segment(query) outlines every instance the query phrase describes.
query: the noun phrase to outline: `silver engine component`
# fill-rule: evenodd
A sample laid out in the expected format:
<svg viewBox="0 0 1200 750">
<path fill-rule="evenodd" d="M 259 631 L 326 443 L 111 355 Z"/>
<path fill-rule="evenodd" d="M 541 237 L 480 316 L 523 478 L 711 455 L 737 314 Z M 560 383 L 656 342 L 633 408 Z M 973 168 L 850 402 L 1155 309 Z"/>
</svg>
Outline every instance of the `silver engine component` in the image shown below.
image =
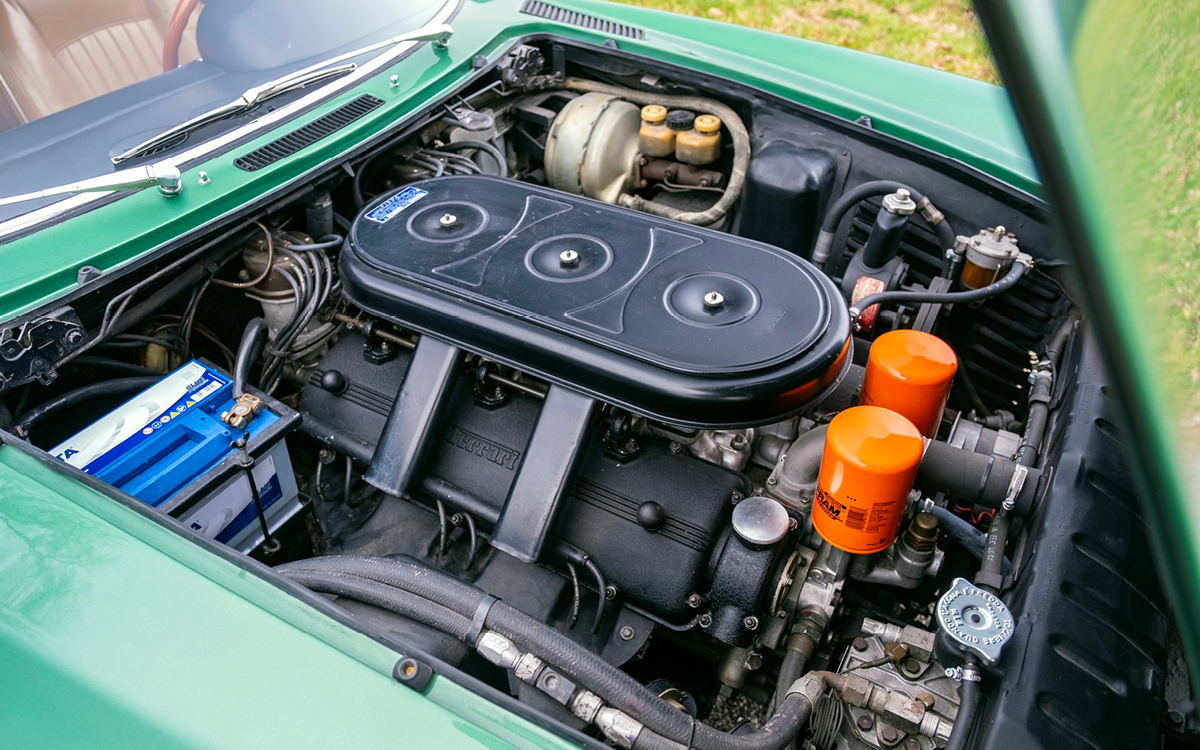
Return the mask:
<svg viewBox="0 0 1200 750">
<path fill-rule="evenodd" d="M 850 571 L 850 577 L 859 581 L 908 588 L 916 588 L 924 577 L 938 574 L 944 558 L 944 552 L 936 547 L 938 528 L 937 518 L 932 513 L 918 513 L 904 532 L 900 534 L 894 543 L 884 551 L 871 555 L 856 555 Z M 913 493 L 915 499 L 919 499 L 919 493 Z"/>
<path fill-rule="evenodd" d="M 822 454 L 824 447 L 827 425 L 821 425 L 805 432 L 796 439 L 786 451 L 779 456 L 773 471 L 767 480 L 768 493 L 788 506 L 803 513 L 810 511 L 817 482 Z"/>
<path fill-rule="evenodd" d="M 903 748 L 907 750 L 931 750 L 944 745 L 949 736 L 958 708 L 958 681 L 946 675 L 944 668 L 931 653 L 934 634 L 911 626 L 902 628 L 866 619 L 863 625 L 866 636 L 856 639 L 847 652 L 838 671 L 852 676 L 852 686 L 847 686 L 849 719 L 843 722 L 836 747 L 840 750 L 851 750 Z M 892 662 L 897 649 L 890 644 L 903 646 L 905 655 L 896 663 Z"/>
<path fill-rule="evenodd" d="M 757 431 L 755 427 L 741 430 L 723 431 L 705 430 L 699 431 L 695 440 L 682 445 L 686 451 L 696 457 L 735 471 L 742 471 L 750 461 Z"/>
</svg>

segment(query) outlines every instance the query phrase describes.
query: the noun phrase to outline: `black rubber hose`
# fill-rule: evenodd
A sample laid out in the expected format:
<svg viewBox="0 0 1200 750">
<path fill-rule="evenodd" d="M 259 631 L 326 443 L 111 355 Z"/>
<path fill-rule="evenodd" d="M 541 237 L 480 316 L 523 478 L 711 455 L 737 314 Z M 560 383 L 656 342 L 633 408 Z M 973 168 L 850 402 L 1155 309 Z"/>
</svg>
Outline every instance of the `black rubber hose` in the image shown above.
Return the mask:
<svg viewBox="0 0 1200 750">
<path fill-rule="evenodd" d="M 985 538 L 983 554 L 980 569 L 974 580 L 976 585 L 998 596 L 1003 583 L 1004 554 L 1011 522 L 1010 514 L 1003 508 L 996 512 Z"/>
<path fill-rule="evenodd" d="M 1012 267 L 1006 275 L 990 285 L 969 291 L 939 293 L 924 291 L 887 291 L 869 295 L 859 300 L 851 309 L 851 318 L 856 321 L 861 313 L 874 305 L 896 302 L 914 303 L 919 302 L 935 302 L 941 304 L 969 303 L 984 300 L 995 296 L 1014 286 L 1028 269 L 1024 262 L 1014 262 Z"/>
<path fill-rule="evenodd" d="M 1066 320 L 1059 327 L 1046 346 L 1047 357 L 1054 363 L 1056 367 L 1060 364 L 1068 342 L 1079 319 L 1078 313 L 1073 309 Z"/>
<path fill-rule="evenodd" d="M 234 398 L 239 397 L 245 393 L 251 370 L 261 355 L 268 335 L 268 327 L 266 321 L 262 318 L 254 318 L 249 322 L 244 330 L 236 355 L 233 376 Z"/>
<path fill-rule="evenodd" d="M 776 690 L 772 701 L 775 706 L 781 706 L 786 698 L 788 691 L 796 680 L 804 676 L 807 668 L 808 661 L 815 652 L 822 638 L 828 623 L 827 618 L 819 613 L 808 610 L 803 610 L 792 626 L 790 637 L 787 642 L 785 655 L 782 661 L 776 685 Z"/>
<path fill-rule="evenodd" d="M 949 509 L 938 506 L 934 506 L 929 512 L 933 513 L 938 519 L 940 533 L 959 544 L 978 560 L 983 560 L 987 535 Z M 1007 577 L 1011 572 L 1011 563 L 1006 557 L 1002 562 L 1001 576 Z"/>
<path fill-rule="evenodd" d="M 948 740 L 945 750 L 962 750 L 973 728 L 979 704 L 980 691 L 979 682 L 972 680 L 962 680 L 960 700 L 952 731 Z"/>
<path fill-rule="evenodd" d="M 480 141 L 460 141 L 446 144 L 439 146 L 437 150 L 453 152 L 465 150 L 481 150 L 488 154 L 497 162 L 500 173 L 499 176 L 505 179 L 508 175 L 507 162 L 505 158 L 498 148 L 489 143 Z"/>
<path fill-rule="evenodd" d="M 810 655 L 801 651 L 788 649 L 782 661 L 776 686 L 775 705 L 780 707 L 786 698 L 787 692 L 795 681 L 803 675 Z"/>
<path fill-rule="evenodd" d="M 376 158 L 384 154 L 384 150 L 372 155 L 359 164 L 352 179 L 351 191 L 352 193 L 351 197 L 355 207 L 356 211 L 360 209 L 365 205 L 366 201 L 362 192 L 362 186 L 366 173 Z"/>
<path fill-rule="evenodd" d="M 354 576 L 397 588 L 438 603 L 452 611 L 464 616 L 473 617 L 479 605 L 487 596 L 485 592 L 454 577 L 431 568 L 405 556 L 398 556 L 385 558 L 365 556 L 328 556 L 297 561 L 275 568 L 279 572 L 291 576 L 293 572 L 304 571 Z"/>
<path fill-rule="evenodd" d="M 1052 372 L 1057 363 L 1051 359 L 1053 368 L 1049 371 L 1039 369 L 1035 372 L 1029 395 L 1029 409 L 1022 440 L 1014 458 L 1017 464 L 1027 467 L 1033 467 L 1037 460 L 1049 417 L 1050 403 L 1054 385 Z M 1002 570 L 1004 554 L 1011 523 L 1010 513 L 1002 508 L 995 516 L 988 531 L 980 570 L 975 580 L 976 584 L 997 595 L 1003 580 Z M 1068 326 L 1065 322 L 1051 343 L 1056 347 L 1050 356 L 1057 358 L 1065 346 L 1065 339 L 1060 340 L 1061 331 Z M 1068 321 L 1073 328 L 1074 321 Z M 1068 328 L 1066 336 L 1071 332 Z"/>
<path fill-rule="evenodd" d="M 468 639 L 472 626 L 469 619 L 427 599 L 396 588 L 353 576 L 313 571 L 282 569 L 282 574 L 313 591 L 332 594 L 364 602 L 410 618 L 423 624 L 430 626 L 464 641 Z"/>
<path fill-rule="evenodd" d="M 878 180 L 860 184 L 842 194 L 827 210 L 820 229 L 825 232 L 836 233 L 837 229 L 845 215 L 861 201 L 874 196 L 893 193 L 900 189 L 908 190 L 915 203 L 923 196 L 908 185 L 900 182 L 888 180 Z"/>
<path fill-rule="evenodd" d="M 826 212 L 812 256 L 812 261 L 820 267 L 827 261 L 839 226 L 845 215 L 861 201 L 874 196 L 890 194 L 902 189 L 907 190 L 920 211 L 923 203 L 928 204 L 929 209 L 936 211 L 925 195 L 910 186 L 900 182 L 888 180 L 878 180 L 861 184 L 844 193 Z M 956 240 L 955 233 L 944 216 L 931 225 L 943 251 L 953 246 Z"/>
<path fill-rule="evenodd" d="M 16 435 L 27 437 L 31 428 L 43 418 L 60 410 L 97 397 L 116 395 L 143 390 L 160 381 L 162 375 L 121 378 L 94 383 L 59 395 L 29 410 L 18 419 L 15 428 Z"/>
<path fill-rule="evenodd" d="M 699 723 L 668 704 L 632 677 L 602 660 L 598 655 L 569 639 L 553 628 L 498 600 L 489 608 L 484 625 L 556 667 L 569 677 L 644 724 L 651 730 L 677 742 L 688 743 L 697 750 L 775 750 L 788 740 L 785 736 L 777 745 L 772 733 L 772 744 L 758 745 L 753 738 L 768 728 L 751 735 L 733 737 Z M 386 558 L 354 557 L 323 557 L 289 563 L 276 569 L 290 576 L 297 572 L 339 573 L 359 576 L 402 589 L 431 600 L 463 616 L 473 618 L 488 594 L 473 586 L 404 555 Z M 798 724 L 793 728 L 791 738 L 798 730 Z M 768 722 L 774 728 L 781 724 Z"/>
<path fill-rule="evenodd" d="M 999 509 L 1005 499 L 1014 474 L 1019 468 L 1018 462 L 997 456 L 980 454 L 937 441 L 931 441 L 920 463 L 914 485 L 931 493 L 939 491 L 976 505 Z M 1032 505 L 1041 477 L 1040 470 L 1029 468 L 1024 483 L 1016 498 L 1016 513 L 1024 516 Z"/>
<path fill-rule="evenodd" d="M 1035 372 L 1029 395 L 1029 410 L 1021 443 L 1015 455 L 1015 459 L 1020 465 L 1033 466 L 1036 462 L 1049 417 L 1049 409 L 1053 386 L 1053 379 L 1050 373 L 1043 371 Z"/>
<path fill-rule="evenodd" d="M 591 558 L 584 561 L 584 566 L 591 574 L 597 585 L 598 600 L 597 607 L 591 632 L 594 634 L 598 633 L 604 617 L 607 598 L 607 585 L 601 570 Z"/>
<path fill-rule="evenodd" d="M 712 750 L 779 750 L 794 742 L 800 730 L 807 722 L 813 709 L 807 698 L 799 694 L 790 694 L 772 717 L 757 731 L 741 735 L 726 734 L 709 730 L 713 735 L 710 739 L 711 744 L 702 745 L 699 738 L 701 728 L 708 728 L 697 723 L 697 738 L 689 744 L 687 740 L 680 742 L 673 741 L 647 728 L 643 728 L 632 745 L 632 750 L 686 750 L 690 747 L 695 748 L 706 747 Z"/>
<path fill-rule="evenodd" d="M 341 453 L 349 455 L 362 464 L 369 464 L 373 456 L 374 448 L 370 445 L 336 428 L 309 414 L 305 414 L 301 423 L 298 428 L 299 432 Z"/>
</svg>

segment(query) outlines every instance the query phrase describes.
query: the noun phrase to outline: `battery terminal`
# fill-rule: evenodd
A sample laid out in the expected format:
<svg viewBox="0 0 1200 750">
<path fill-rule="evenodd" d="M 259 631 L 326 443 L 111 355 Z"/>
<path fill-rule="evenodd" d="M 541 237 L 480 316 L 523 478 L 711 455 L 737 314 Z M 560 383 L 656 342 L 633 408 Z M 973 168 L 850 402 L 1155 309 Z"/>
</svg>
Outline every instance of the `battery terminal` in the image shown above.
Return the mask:
<svg viewBox="0 0 1200 750">
<path fill-rule="evenodd" d="M 264 402 L 259 398 L 249 393 L 243 393 L 231 408 L 220 415 L 220 421 L 236 429 L 244 431 L 264 408 Z"/>
</svg>

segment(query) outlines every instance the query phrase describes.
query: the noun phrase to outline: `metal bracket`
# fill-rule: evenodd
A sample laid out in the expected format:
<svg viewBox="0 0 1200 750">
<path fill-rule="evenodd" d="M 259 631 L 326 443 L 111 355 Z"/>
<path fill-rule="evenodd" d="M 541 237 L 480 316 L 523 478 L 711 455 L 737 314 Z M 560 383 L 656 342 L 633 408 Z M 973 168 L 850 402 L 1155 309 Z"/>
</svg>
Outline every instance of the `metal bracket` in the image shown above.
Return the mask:
<svg viewBox="0 0 1200 750">
<path fill-rule="evenodd" d="M 462 97 L 458 97 L 458 103 L 448 103 L 443 105 L 448 114 L 441 118 L 442 122 L 473 132 L 485 131 L 491 129 L 495 123 L 491 116 L 478 111 Z"/>
<path fill-rule="evenodd" d="M 925 302 L 920 305 L 912 326 L 914 330 L 931 333 L 944 307 L 941 303 Z M 928 290 L 933 293 L 942 293 L 949 292 L 953 284 L 952 280 L 939 276 L 931 279 Z"/>
<path fill-rule="evenodd" d="M 46 386 L 57 377 L 55 366 L 67 356 L 81 347 L 88 336 L 77 314 L 69 305 L 14 326 L 0 329 L 0 392 L 33 380 Z"/>
</svg>

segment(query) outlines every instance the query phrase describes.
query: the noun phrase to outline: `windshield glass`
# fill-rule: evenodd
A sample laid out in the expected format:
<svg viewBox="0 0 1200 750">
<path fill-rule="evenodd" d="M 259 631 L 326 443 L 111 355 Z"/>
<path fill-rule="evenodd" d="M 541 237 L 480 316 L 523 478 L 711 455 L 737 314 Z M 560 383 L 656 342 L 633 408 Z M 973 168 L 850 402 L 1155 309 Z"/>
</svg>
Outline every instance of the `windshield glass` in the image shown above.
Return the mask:
<svg viewBox="0 0 1200 750">
<path fill-rule="evenodd" d="M 21 194 L 114 171 L 111 158 L 174 126 L 239 97 L 245 90 L 345 52 L 422 27 L 445 5 L 445 0 L 65 0 L 9 0 L 0 16 L 0 197 Z M 168 149 L 191 146 L 251 120 L 304 94 L 298 90 L 170 143 Z M 0 221 L 33 210 L 51 201 L 45 200 L 0 208 Z M 361 63 L 380 53 L 376 51 L 351 62 Z"/>
</svg>

